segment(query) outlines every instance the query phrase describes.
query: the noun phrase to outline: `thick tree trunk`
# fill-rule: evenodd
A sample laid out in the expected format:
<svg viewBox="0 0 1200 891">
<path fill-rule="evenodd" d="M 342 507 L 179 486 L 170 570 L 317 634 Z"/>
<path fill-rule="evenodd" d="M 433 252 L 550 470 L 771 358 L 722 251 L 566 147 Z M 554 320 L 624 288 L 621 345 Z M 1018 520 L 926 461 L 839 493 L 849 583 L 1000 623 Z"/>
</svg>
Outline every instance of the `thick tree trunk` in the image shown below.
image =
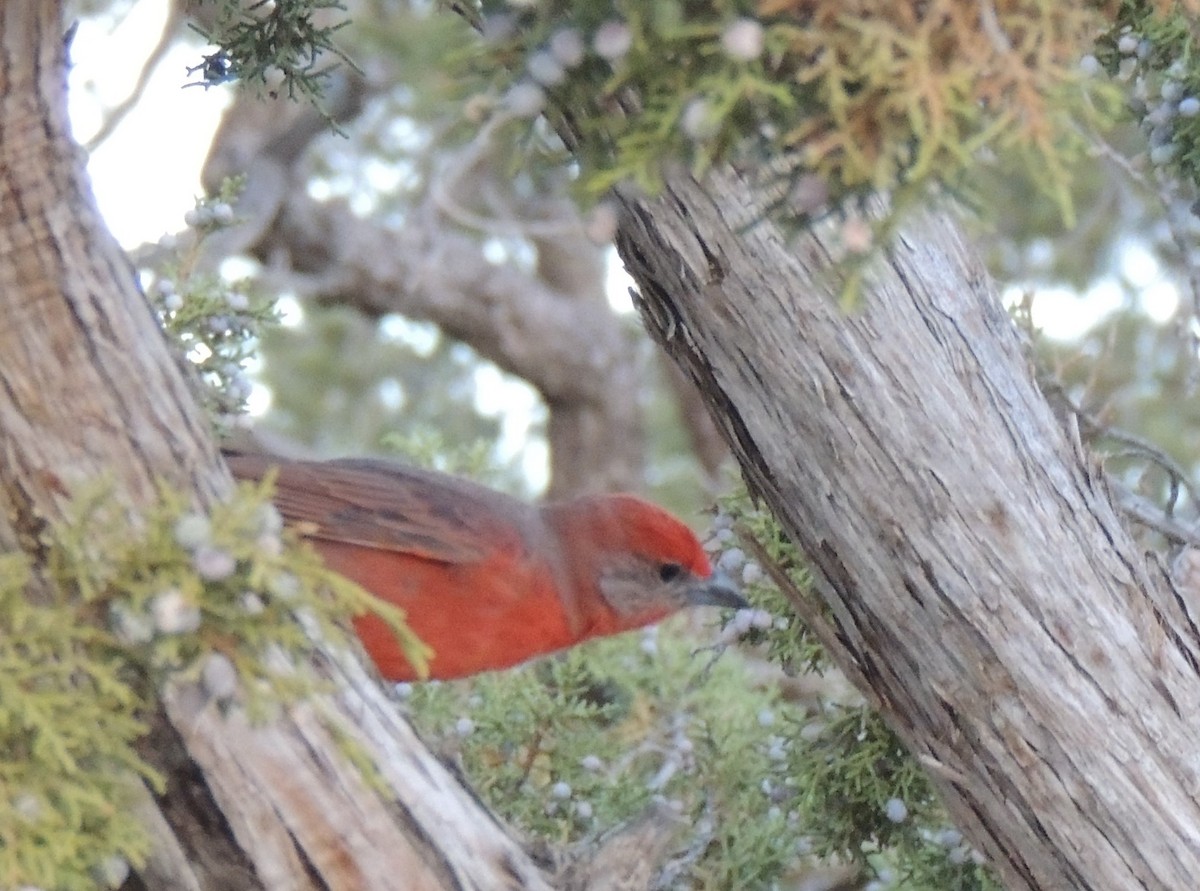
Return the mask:
<svg viewBox="0 0 1200 891">
<path fill-rule="evenodd" d="M 0 550 L 22 549 L 36 557 L 40 532 L 80 483 L 106 473 L 132 506 L 153 497 L 156 477 L 189 489 L 203 505 L 227 492 L 230 480 L 125 258 L 101 223 L 82 172 L 82 156 L 69 138 L 65 110 L 66 51 L 59 4 L 43 0 L 0 2 L 0 315 Z M 143 751 L 169 779 L 165 796 L 144 795 L 140 809 L 153 836 L 154 856 L 129 886 L 156 889 L 353 889 L 546 888 L 542 873 L 470 794 L 427 752 L 372 679 L 351 658 L 333 655 L 312 668 L 335 679 L 336 696 L 291 709 L 271 725 L 251 726 L 236 712 L 226 717 L 195 687 L 168 689 Z M 317 710 L 343 726 L 378 766 L 387 795 L 369 785 L 335 745 Z"/>
<path fill-rule="evenodd" d="M 1111 505 L 1102 475 L 1071 430 L 1061 428 L 1037 388 L 1020 340 L 984 270 L 946 218 L 917 219 L 871 268 L 860 308 L 840 309 L 832 261 L 838 242 L 833 231 L 789 237 L 761 219 L 753 187 L 725 171 L 702 184 L 675 176 L 658 199 L 627 195 L 618 247 L 641 289 L 646 324 L 701 385 L 749 481 L 812 561 L 830 618 L 824 635 L 850 677 L 869 694 L 935 778 L 955 818 L 1011 888 L 1189 888 L 1200 874 L 1199 651 L 1194 615 L 1153 563 L 1148 566 Z"/>
</svg>

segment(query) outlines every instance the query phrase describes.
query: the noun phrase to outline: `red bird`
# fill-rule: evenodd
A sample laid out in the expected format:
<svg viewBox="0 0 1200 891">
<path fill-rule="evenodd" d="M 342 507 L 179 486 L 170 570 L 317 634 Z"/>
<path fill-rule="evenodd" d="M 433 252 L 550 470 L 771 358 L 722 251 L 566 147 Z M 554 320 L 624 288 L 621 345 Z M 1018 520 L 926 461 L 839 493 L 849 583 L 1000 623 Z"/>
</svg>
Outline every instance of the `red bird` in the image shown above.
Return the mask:
<svg viewBox="0 0 1200 891">
<path fill-rule="evenodd" d="M 536 506 L 459 478 L 381 460 L 347 459 L 324 462 L 290 460 L 272 456 L 232 453 L 225 455 L 235 478 L 258 481 L 273 467 L 278 468 L 275 503 L 285 519 L 309 538 L 329 567 L 406 612 L 410 627 L 435 653 L 430 662 L 430 678 L 454 678 L 502 668 L 591 639 L 651 624 L 686 606 L 703 604 L 739 608 L 748 605 L 726 579 L 714 575 L 708 559 L 692 530 L 665 510 L 631 495 L 598 495 Z M 354 619 L 355 630 L 382 676 L 393 682 L 418 678 L 384 621 L 369 614 Z"/>
</svg>

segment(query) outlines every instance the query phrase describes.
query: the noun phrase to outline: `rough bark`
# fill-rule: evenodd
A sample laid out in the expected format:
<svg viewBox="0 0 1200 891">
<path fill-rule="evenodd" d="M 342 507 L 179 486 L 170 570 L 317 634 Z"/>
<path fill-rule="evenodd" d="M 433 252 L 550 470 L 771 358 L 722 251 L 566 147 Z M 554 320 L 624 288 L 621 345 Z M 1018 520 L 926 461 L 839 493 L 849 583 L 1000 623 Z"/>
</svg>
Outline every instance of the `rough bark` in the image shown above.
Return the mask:
<svg viewBox="0 0 1200 891">
<path fill-rule="evenodd" d="M 709 405 L 690 377 L 676 364 L 663 355 L 661 364 L 669 386 L 675 398 L 691 449 L 701 469 L 707 474 L 708 491 L 719 492 L 721 487 L 720 470 L 729 455 L 729 449 L 711 415 Z"/>
<path fill-rule="evenodd" d="M 871 269 L 861 307 L 840 309 L 831 257 L 838 249 L 834 232 L 789 237 L 760 218 L 754 188 L 728 171 L 699 183 L 674 175 L 660 198 L 626 194 L 618 248 L 640 287 L 646 325 L 700 385 L 747 478 L 813 563 L 829 619 L 823 633 L 850 677 L 874 700 L 932 775 L 957 821 L 1012 888 L 1191 888 L 1200 870 L 1200 775 L 1194 747 L 1200 731 L 1200 649 L 1192 610 L 1132 542 L 1110 500 L 1099 467 L 1054 417 L 1036 386 L 1020 340 L 984 270 L 946 217 L 928 216 L 912 223 Z"/>
<path fill-rule="evenodd" d="M 207 430 L 122 253 L 99 219 L 84 175 L 81 155 L 69 138 L 65 112 L 66 58 L 60 4 L 41 0 L 0 2 L 0 313 L 0 449 L 0 548 L 38 554 L 38 536 L 81 482 L 107 473 L 131 507 L 152 498 L 157 477 L 193 491 L 201 506 L 226 493 L 230 484 Z M 349 656 L 333 654 L 310 668 L 335 680 L 336 695 L 287 710 L 277 721 L 252 726 L 235 711 L 227 717 L 195 687 L 175 685 L 163 691 L 161 711 L 141 749 L 170 780 L 165 796 L 143 795 L 138 807 L 153 838 L 154 854 L 130 887 L 197 889 L 376 889 L 547 888 L 544 874 L 449 772 L 424 748 L 373 680 Z M 327 728 L 332 720 L 346 729 L 378 767 L 385 793 L 365 782 L 358 768 L 340 755 Z"/>
</svg>

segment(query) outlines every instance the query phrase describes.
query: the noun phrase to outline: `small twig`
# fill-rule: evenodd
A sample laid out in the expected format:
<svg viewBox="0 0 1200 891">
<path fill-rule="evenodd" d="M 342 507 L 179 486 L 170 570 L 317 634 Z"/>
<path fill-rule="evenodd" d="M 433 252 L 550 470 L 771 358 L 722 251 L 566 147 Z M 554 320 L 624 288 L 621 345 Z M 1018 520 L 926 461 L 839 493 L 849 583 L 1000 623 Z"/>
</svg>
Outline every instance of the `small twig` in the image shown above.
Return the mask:
<svg viewBox="0 0 1200 891">
<path fill-rule="evenodd" d="M 1195 320 L 1200 321 L 1200 265 L 1190 259 L 1194 253 L 1194 245 L 1189 243 L 1187 233 L 1188 226 L 1179 218 L 1178 181 L 1172 181 L 1163 170 L 1156 168 L 1153 172 L 1153 181 L 1136 165 L 1093 130 L 1089 130 L 1089 135 L 1099 155 L 1118 166 L 1129 179 L 1156 197 L 1163 207 L 1169 233 L 1186 268 L 1186 274 L 1191 294 L 1189 315 Z M 1192 347 L 1196 344 L 1197 338 L 1193 333 L 1190 337 Z M 1190 332 L 1190 326 L 1185 326 L 1184 330 Z"/>
<path fill-rule="evenodd" d="M 872 704 L 878 707 L 879 703 L 855 655 L 841 638 L 836 628 L 828 621 L 812 598 L 805 595 L 777 562 L 773 560 L 762 544 L 741 524 L 733 529 L 744 547 L 762 567 L 791 604 L 800 618 L 818 639 L 823 647 L 850 682 L 872 700 Z"/>
<path fill-rule="evenodd" d="M 565 891 L 617 891 L 623 889 L 658 887 L 655 878 L 687 823 L 683 817 L 664 804 L 655 801 L 640 815 L 597 838 L 579 844 L 571 851 L 566 868 L 560 871 L 554 884 Z"/>
<path fill-rule="evenodd" d="M 668 754 L 668 747 L 663 743 L 651 739 L 647 739 L 633 749 L 626 751 L 620 760 L 614 763 L 610 772 L 610 776 L 620 776 L 638 759 L 647 754 L 660 755 L 666 758 Z"/>
<path fill-rule="evenodd" d="M 715 833 L 715 820 L 713 803 L 711 796 L 706 796 L 703 809 L 699 817 L 693 821 L 694 828 L 687 849 L 681 854 L 665 863 L 651 888 L 655 891 L 677 887 L 677 883 L 700 858 L 710 845 Z"/>
<path fill-rule="evenodd" d="M 916 757 L 919 764 L 930 772 L 963 788 L 970 788 L 970 782 L 962 773 L 950 767 L 930 754 L 918 754 Z"/>
<path fill-rule="evenodd" d="M 707 662 L 699 671 L 687 687 L 689 693 L 704 687 L 708 683 L 713 669 L 730 646 L 729 643 L 716 642 L 712 644 L 698 647 L 690 652 L 690 656 L 694 658 L 706 653 L 711 654 Z"/>
<path fill-rule="evenodd" d="M 1168 482 L 1169 488 L 1166 505 L 1162 510 L 1167 517 L 1173 517 L 1180 493 L 1181 488 L 1186 488 L 1186 483 L 1174 474 L 1169 472 L 1169 468 L 1162 468 L 1168 471 Z M 1105 456 L 1107 460 L 1136 459 L 1145 457 L 1150 458 L 1152 464 L 1159 463 L 1153 458 L 1147 455 L 1140 449 L 1133 448 L 1109 453 Z"/>
<path fill-rule="evenodd" d="M 1136 494 L 1112 478 L 1106 480 L 1114 495 L 1115 506 L 1130 519 L 1155 531 L 1176 544 L 1200 544 L 1200 530 L 1177 520 L 1174 515 L 1181 487 L 1193 505 L 1200 504 L 1200 499 L 1186 469 L 1160 448 L 1135 434 L 1101 423 L 1094 416 L 1077 405 L 1057 382 L 1043 383 L 1042 388 L 1048 399 L 1058 401 L 1068 417 L 1073 418 L 1090 442 L 1105 438 L 1128 447 L 1127 456 L 1138 456 L 1158 467 L 1167 475 L 1170 487 L 1167 507 L 1162 507 Z"/>
<path fill-rule="evenodd" d="M 174 41 L 179 23 L 183 20 L 182 4 L 172 3 L 168 16 L 159 39 L 142 66 L 135 84 L 127 96 L 116 105 L 109 109 L 105 118 L 98 129 L 84 145 L 85 150 L 90 153 L 107 140 L 142 98 L 154 71 L 168 53 Z"/>
<path fill-rule="evenodd" d="M 1001 26 L 994 4 L 989 0 L 980 0 L 979 6 L 980 12 L 979 20 L 983 31 L 987 36 L 993 47 L 1000 55 L 1010 55 L 1013 51 L 1012 42 Z"/>
<path fill-rule="evenodd" d="M 1128 517 L 1138 523 L 1159 533 L 1174 543 L 1200 546 L 1200 531 L 1164 514 L 1159 506 L 1122 486 L 1114 485 L 1113 490 L 1117 507 Z"/>
<path fill-rule="evenodd" d="M 1147 189 L 1153 190 L 1143 171 L 1093 129 L 1087 131 L 1098 154 L 1121 168 L 1122 172 L 1133 182 Z"/>
<path fill-rule="evenodd" d="M 485 216 L 463 207 L 454 196 L 462 180 L 485 156 L 489 150 L 492 138 L 499 128 L 517 118 L 509 113 L 497 113 L 485 124 L 452 164 L 448 166 L 444 175 L 433 179 L 430 188 L 431 201 L 443 215 L 459 225 L 494 235 L 531 238 L 560 238 L 566 235 L 585 234 L 585 229 L 578 218 L 560 219 L 536 222 Z"/>
<path fill-rule="evenodd" d="M 1104 425 L 1088 415 L 1073 409 L 1081 421 L 1084 432 L 1093 439 L 1105 438 L 1126 446 L 1129 450 L 1116 456 L 1140 456 L 1162 469 L 1170 478 L 1172 489 L 1172 497 L 1164 513 L 1169 517 L 1173 515 L 1179 487 L 1183 488 L 1193 503 L 1200 503 L 1196 490 L 1189 478 L 1187 471 L 1169 455 L 1152 443 L 1134 434 L 1121 429 Z"/>
<path fill-rule="evenodd" d="M 521 775 L 516 785 L 518 789 L 528 780 L 532 772 L 533 766 L 538 756 L 541 752 L 541 743 L 544 735 L 543 730 L 540 726 L 535 729 L 533 738 L 528 747 L 528 756 L 523 761 Z"/>
</svg>

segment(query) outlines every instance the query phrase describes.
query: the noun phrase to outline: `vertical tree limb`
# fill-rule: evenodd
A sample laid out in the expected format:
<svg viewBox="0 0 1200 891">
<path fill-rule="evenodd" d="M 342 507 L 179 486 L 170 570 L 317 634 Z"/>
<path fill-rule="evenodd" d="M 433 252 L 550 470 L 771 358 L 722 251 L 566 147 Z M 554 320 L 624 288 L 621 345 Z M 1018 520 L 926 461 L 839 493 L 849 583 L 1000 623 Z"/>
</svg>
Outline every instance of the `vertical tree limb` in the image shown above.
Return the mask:
<svg viewBox="0 0 1200 891">
<path fill-rule="evenodd" d="M 829 228 L 792 237 L 760 219 L 754 187 L 723 169 L 701 183 L 674 175 L 658 199 L 626 193 L 619 248 L 640 289 L 646 325 L 701 387 L 749 482 L 812 561 L 840 643 L 834 655 L 867 684 L 891 724 L 932 772 L 953 815 L 1013 888 L 1186 887 L 1200 871 L 1200 770 L 1193 751 L 1200 729 L 1200 646 L 1193 614 L 1146 565 L 1111 504 L 1100 469 L 1060 427 L 1035 385 L 1021 342 L 984 270 L 945 216 L 923 216 L 913 221 L 869 270 L 861 306 L 846 311 L 838 303 L 837 234 Z"/>
</svg>

